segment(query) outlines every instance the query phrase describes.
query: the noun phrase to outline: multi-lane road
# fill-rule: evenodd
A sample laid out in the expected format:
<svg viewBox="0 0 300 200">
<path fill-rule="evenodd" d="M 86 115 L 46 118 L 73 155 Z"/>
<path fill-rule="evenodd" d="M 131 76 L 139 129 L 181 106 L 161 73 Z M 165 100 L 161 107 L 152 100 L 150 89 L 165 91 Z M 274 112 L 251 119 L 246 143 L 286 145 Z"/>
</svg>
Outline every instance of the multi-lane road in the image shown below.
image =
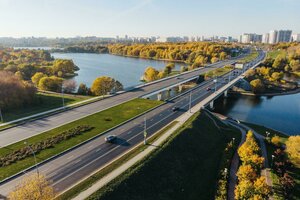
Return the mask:
<svg viewBox="0 0 300 200">
<path fill-rule="evenodd" d="M 150 136 L 169 123 L 188 111 L 190 102 L 190 92 L 191 94 L 191 105 L 194 106 L 214 93 L 215 84 L 212 79 L 201 84 L 188 93 L 184 94 L 161 106 L 105 134 L 59 157 L 39 166 L 39 171 L 45 175 L 51 182 L 56 192 L 61 192 L 69 188 L 82 179 L 88 176 L 92 173 L 117 157 L 121 155 L 138 144 L 143 141 L 144 123 L 144 118 L 146 118 L 148 136 Z M 0 195 L 6 196 L 25 175 L 21 175 L 0 185 Z M 223 87 L 227 82 L 229 76 L 235 77 L 230 73 L 218 78 L 217 89 Z M 117 135 L 117 140 L 112 143 L 106 143 L 103 138 L 110 134 Z M 172 109 L 175 105 L 180 108 L 179 110 L 174 112 Z M 33 173 L 36 169 L 31 169 L 33 170 L 27 173 Z M 238 69 L 234 71 L 241 73 Z M 207 90 L 207 88 L 212 88 L 211 90 Z"/>
<path fill-rule="evenodd" d="M 23 124 L 10 128 L 6 130 L 0 131 L 0 146 L 3 147 L 8 145 L 25 139 L 54 128 L 81 118 L 85 117 L 89 115 L 119 104 L 123 103 L 132 99 L 140 97 L 163 88 L 166 88 L 193 77 L 199 76 L 199 74 L 204 73 L 211 70 L 215 68 L 219 68 L 232 63 L 236 61 L 239 58 L 234 58 L 236 59 L 227 60 L 219 63 L 213 64 L 208 67 L 202 68 L 189 72 L 180 75 L 180 79 L 173 77 L 151 84 L 138 88 L 110 97 L 106 99 L 102 100 L 69 110 L 56 114 L 32 121 L 29 121 Z"/>
</svg>

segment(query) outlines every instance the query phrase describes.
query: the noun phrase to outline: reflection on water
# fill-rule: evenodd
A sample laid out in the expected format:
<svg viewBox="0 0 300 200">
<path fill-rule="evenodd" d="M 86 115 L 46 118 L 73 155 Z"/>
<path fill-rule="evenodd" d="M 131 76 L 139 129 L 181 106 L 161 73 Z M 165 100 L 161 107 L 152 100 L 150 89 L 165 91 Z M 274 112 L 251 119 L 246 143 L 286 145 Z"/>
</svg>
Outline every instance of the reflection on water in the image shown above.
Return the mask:
<svg viewBox="0 0 300 200">
<path fill-rule="evenodd" d="M 68 59 L 72 59 L 74 62 L 80 69 L 78 72 L 78 76 L 74 77 L 77 83 L 85 83 L 90 87 L 92 83 L 97 77 L 102 76 L 109 76 L 114 78 L 120 81 L 123 85 L 126 88 L 134 86 L 141 84 L 140 79 L 144 72 L 147 67 L 151 66 L 157 69 L 163 69 L 168 62 L 164 61 L 151 60 L 134 58 L 118 56 L 107 54 L 80 53 L 52 53 L 51 55 L 55 58 Z M 181 65 L 186 65 L 183 63 L 175 63 L 175 69 L 178 70 Z"/>
<path fill-rule="evenodd" d="M 300 93 L 296 94 L 282 96 L 266 97 L 240 96 L 230 96 L 227 98 L 219 98 L 215 103 L 215 110 L 213 111 L 244 121 L 264 125 L 271 128 L 284 132 L 291 135 L 296 134 L 300 134 Z"/>
</svg>

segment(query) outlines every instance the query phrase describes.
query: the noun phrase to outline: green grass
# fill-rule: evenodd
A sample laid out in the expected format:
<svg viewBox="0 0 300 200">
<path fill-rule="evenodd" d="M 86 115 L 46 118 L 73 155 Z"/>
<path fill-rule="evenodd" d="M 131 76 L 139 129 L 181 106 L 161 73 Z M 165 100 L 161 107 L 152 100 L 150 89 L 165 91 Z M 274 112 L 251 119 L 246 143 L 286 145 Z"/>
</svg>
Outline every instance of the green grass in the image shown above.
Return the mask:
<svg viewBox="0 0 300 200">
<path fill-rule="evenodd" d="M 57 144 L 52 148 L 41 151 L 37 156 L 37 161 L 39 162 L 44 160 L 63 151 L 99 134 L 125 121 L 134 117 L 139 114 L 144 112 L 152 108 L 161 104 L 162 102 L 148 100 L 146 99 L 135 99 L 130 101 L 86 117 L 67 124 L 27 139 L 26 140 L 29 144 L 33 144 L 43 140 L 50 137 L 57 135 L 66 130 L 70 129 L 79 125 L 89 125 L 95 128 L 83 134 Z M 23 160 L 17 162 L 5 167 L 0 167 L 0 180 L 1 180 L 14 174 L 35 164 L 32 156 Z M 25 146 L 23 141 L 19 142 L 6 147 L 0 148 L 0 157 L 5 155 L 15 150 Z M 106 118 L 111 118 L 111 121 L 106 121 Z"/>
<path fill-rule="evenodd" d="M 279 136 L 281 140 L 281 143 L 284 144 L 287 140 L 289 136 L 275 130 L 258 125 L 255 124 L 245 123 L 246 124 L 252 128 L 258 133 L 262 135 L 266 136 L 266 131 L 270 132 L 270 136 L 268 137 L 272 137 L 275 135 Z M 295 200 L 299 200 L 300 198 L 300 166 L 293 166 L 288 172 L 294 179 L 296 183 L 294 191 L 293 191 L 291 199 Z M 275 194 L 274 196 L 276 200 L 283 200 L 284 198 L 282 194 L 281 190 L 279 186 L 279 181 L 278 177 L 273 171 L 271 175 L 274 186 Z M 266 143 L 269 165 L 270 167 L 272 164 L 272 155 L 276 149 L 276 147 L 268 143 Z"/>
<path fill-rule="evenodd" d="M 205 73 L 204 76 L 207 78 L 213 78 L 219 76 L 221 76 L 233 70 L 233 68 L 223 67 L 222 68 L 218 68 Z"/>
<path fill-rule="evenodd" d="M 82 182 L 77 185 L 56 198 L 58 200 L 60 199 L 67 200 L 74 198 L 74 197 L 90 187 L 96 182 L 111 172 L 115 169 L 119 167 L 123 164 L 143 151 L 148 147 L 142 144 L 137 147 L 133 150 L 123 156 L 112 163 Z M 155 141 L 161 136 L 178 123 L 177 121 L 173 121 L 168 125 L 160 131 L 147 140 L 149 144 L 153 143 Z"/>
<path fill-rule="evenodd" d="M 238 62 L 245 63 L 249 62 L 253 60 L 257 57 L 258 57 L 259 53 L 255 50 L 254 49 L 251 53 L 242 59 L 238 60 L 240 61 Z"/>
<path fill-rule="evenodd" d="M 3 114 L 4 122 L 6 122 L 18 119 L 42 112 L 53 109 L 57 108 L 62 107 L 62 98 L 60 94 L 57 94 L 43 93 L 40 92 L 36 94 L 36 100 L 35 98 L 36 103 L 35 105 L 25 106 L 21 108 L 10 109 L 6 111 L 3 111 Z M 65 105 L 69 105 L 75 103 L 91 98 L 91 97 L 87 96 L 69 95 L 64 95 Z"/>
<path fill-rule="evenodd" d="M 282 55 L 286 56 L 287 52 L 283 50 L 272 50 L 274 51 L 269 51 L 267 55 L 268 59 L 269 58 L 275 59 L 278 55 L 282 54 Z"/>
<path fill-rule="evenodd" d="M 214 199 L 215 191 L 222 158 L 226 144 L 234 137 L 238 138 L 241 133 L 232 131 L 224 131 L 220 132 L 206 115 L 197 113 L 186 123 L 179 129 L 159 148 L 152 154 L 128 170 L 110 183 L 93 194 L 89 199 L 113 200 L 126 199 L 135 200 L 166 199 L 179 200 L 199 199 L 203 200 L 208 199 Z"/>
</svg>

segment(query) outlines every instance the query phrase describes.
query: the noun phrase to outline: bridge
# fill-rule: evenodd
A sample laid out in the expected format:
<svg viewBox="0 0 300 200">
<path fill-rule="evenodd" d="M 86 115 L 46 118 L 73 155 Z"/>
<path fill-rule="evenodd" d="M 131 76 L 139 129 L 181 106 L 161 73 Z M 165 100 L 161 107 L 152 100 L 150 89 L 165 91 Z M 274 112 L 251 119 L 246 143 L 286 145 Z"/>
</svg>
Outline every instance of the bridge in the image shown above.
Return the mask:
<svg viewBox="0 0 300 200">
<path fill-rule="evenodd" d="M 75 147 L 70 150 L 52 158 L 50 160 L 40 163 L 36 166 L 33 166 L 5 180 L 0 183 L 0 196 L 6 196 L 23 178 L 29 174 L 35 173 L 36 167 L 38 167 L 39 171 L 44 174 L 51 183 L 56 193 L 60 193 L 70 188 L 83 179 L 89 176 L 132 149 L 143 141 L 144 123 L 144 119 L 147 118 L 147 133 L 150 138 L 151 136 L 171 122 L 182 116 L 189 110 L 202 106 L 210 105 L 217 98 L 223 94 L 244 76 L 244 71 L 238 70 L 233 70 L 237 72 L 231 72 L 219 77 L 216 82 L 212 79 L 204 82 L 195 87 L 190 90 L 185 92 L 156 108 L 135 118 L 84 143 Z M 108 135 L 115 135 L 121 140 L 113 144 L 108 144 L 103 139 Z M 264 57 L 264 52 L 260 52 L 260 56 L 252 63 L 248 64 L 247 68 L 255 68 Z M 173 84 L 168 84 L 163 88 L 168 88 L 181 82 L 181 79 L 172 78 Z M 176 106 L 180 109 L 174 112 L 173 107 Z M 139 91 L 130 94 L 140 95 Z M 207 90 L 208 87 L 216 89 Z M 239 73 L 235 77 L 233 73 Z M 126 141 L 126 145 L 122 144 Z"/>
</svg>

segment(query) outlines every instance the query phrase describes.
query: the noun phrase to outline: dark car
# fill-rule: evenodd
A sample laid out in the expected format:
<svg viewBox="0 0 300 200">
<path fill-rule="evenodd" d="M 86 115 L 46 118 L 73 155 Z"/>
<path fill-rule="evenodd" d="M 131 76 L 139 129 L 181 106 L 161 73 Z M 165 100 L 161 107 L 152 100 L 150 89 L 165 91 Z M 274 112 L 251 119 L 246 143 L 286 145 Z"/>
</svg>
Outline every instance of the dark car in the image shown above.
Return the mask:
<svg viewBox="0 0 300 200">
<path fill-rule="evenodd" d="M 209 87 L 205 89 L 208 91 L 210 91 L 212 89 Z"/>
<path fill-rule="evenodd" d="M 174 112 L 179 110 L 179 107 L 176 106 L 172 108 L 173 113 Z"/>
<path fill-rule="evenodd" d="M 116 138 L 116 136 L 114 135 L 110 135 L 105 137 L 105 142 L 109 142 L 109 143 L 113 142 Z"/>
</svg>

